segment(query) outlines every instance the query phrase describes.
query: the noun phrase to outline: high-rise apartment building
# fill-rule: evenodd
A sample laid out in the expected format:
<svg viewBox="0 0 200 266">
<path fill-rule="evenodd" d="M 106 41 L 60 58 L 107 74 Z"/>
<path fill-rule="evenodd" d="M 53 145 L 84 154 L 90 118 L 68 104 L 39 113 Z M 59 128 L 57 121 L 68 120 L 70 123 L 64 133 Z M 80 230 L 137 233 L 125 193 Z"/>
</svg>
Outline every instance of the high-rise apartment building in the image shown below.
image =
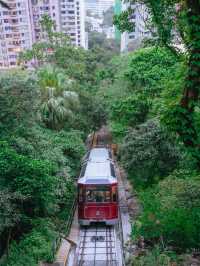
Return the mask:
<svg viewBox="0 0 200 266">
<path fill-rule="evenodd" d="M 132 11 L 132 13 L 130 17 L 130 21 L 133 22 L 134 26 L 133 28 L 133 32 L 126 32 L 122 33 L 121 38 L 121 52 L 125 52 L 128 51 L 128 47 L 131 42 L 134 42 L 134 40 L 141 40 L 145 38 L 146 37 L 150 37 L 151 35 L 151 33 L 147 27 L 146 23 L 147 25 L 148 14 L 146 6 L 142 4 L 134 4 L 122 3 L 122 11 L 128 10 L 126 9 L 130 7 L 131 7 Z"/>
<path fill-rule="evenodd" d="M 72 43 L 76 45 L 77 46 L 81 46 L 85 48 L 86 48 L 85 27 L 85 7 L 84 0 L 59 0 L 60 4 L 60 25 L 61 31 L 66 33 L 66 34 L 70 36 Z"/>
<path fill-rule="evenodd" d="M 42 36 L 42 31 L 40 23 L 40 21 L 43 15 L 46 14 L 50 16 L 56 25 L 54 30 L 59 31 L 60 31 L 60 17 L 59 0 L 31 0 L 33 1 L 28 0 L 26 1 L 30 1 L 30 5 L 29 14 L 31 18 L 32 34 L 33 42 L 35 42 L 37 41 L 45 38 L 45 36 Z"/>
<path fill-rule="evenodd" d="M 30 48 L 33 42 L 32 35 L 31 18 L 29 15 L 29 1 L 23 0 L 13 1 L 9 0 L 8 3 L 12 10 L 8 10 L 4 8 L 0 8 L 0 67 L 12 67 L 16 66 L 17 56 L 19 52 L 27 48 Z"/>
<path fill-rule="evenodd" d="M 85 0 L 86 10 L 87 11 L 88 11 L 92 14 L 99 15 L 97 16 L 102 17 L 103 13 L 107 11 L 110 7 L 114 6 L 114 0 Z"/>
<path fill-rule="evenodd" d="M 39 22 L 42 17 L 42 15 L 47 14 L 52 18 L 55 23 L 55 31 L 61 31 L 70 37 L 72 44 L 86 48 L 87 46 L 85 38 L 85 13 L 84 0 L 8 0 L 7 2 L 11 7 L 10 11 L 0 6 L 0 67 L 15 67 L 17 64 L 17 58 L 20 51 L 31 47 L 33 43 L 45 38 L 42 34 L 41 26 Z"/>
</svg>

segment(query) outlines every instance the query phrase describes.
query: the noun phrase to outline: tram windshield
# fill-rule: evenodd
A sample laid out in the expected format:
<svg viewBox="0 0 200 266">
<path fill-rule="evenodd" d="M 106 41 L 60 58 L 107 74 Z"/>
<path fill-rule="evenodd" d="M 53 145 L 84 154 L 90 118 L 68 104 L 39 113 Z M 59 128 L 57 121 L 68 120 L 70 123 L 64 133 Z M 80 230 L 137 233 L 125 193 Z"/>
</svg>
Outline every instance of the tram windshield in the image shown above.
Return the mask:
<svg viewBox="0 0 200 266">
<path fill-rule="evenodd" d="M 97 187 L 87 187 L 86 190 L 86 202 L 110 202 L 111 200 L 111 196 L 110 187 L 106 186 L 99 186 Z"/>
</svg>

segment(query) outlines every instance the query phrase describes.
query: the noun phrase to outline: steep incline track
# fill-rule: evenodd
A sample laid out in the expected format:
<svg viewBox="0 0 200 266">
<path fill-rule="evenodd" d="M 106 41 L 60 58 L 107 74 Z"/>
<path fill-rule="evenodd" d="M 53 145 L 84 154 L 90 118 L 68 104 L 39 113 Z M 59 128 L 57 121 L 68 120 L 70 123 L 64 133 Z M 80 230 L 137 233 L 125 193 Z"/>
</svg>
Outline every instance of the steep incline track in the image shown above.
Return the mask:
<svg viewBox="0 0 200 266">
<path fill-rule="evenodd" d="M 77 265 L 80 266 L 119 266 L 120 257 L 118 259 L 116 231 L 113 226 L 108 226 L 100 225 L 96 224 L 96 225 L 81 228 L 80 235 L 80 240 L 78 250 L 78 255 L 77 253 L 78 260 Z"/>
</svg>

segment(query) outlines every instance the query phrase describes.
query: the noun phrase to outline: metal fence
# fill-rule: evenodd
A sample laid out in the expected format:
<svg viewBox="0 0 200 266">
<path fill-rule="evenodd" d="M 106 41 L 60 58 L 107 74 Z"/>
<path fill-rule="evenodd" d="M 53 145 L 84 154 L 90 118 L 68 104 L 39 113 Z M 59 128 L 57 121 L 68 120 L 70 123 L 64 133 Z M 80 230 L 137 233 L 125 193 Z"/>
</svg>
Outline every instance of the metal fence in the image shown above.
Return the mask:
<svg viewBox="0 0 200 266">
<path fill-rule="evenodd" d="M 70 232 L 71 226 L 74 218 L 75 210 L 76 212 L 77 200 L 77 196 L 76 194 L 74 201 L 72 203 L 71 208 L 70 208 L 68 217 L 65 228 L 65 233 L 63 234 L 59 234 L 59 235 L 52 244 L 52 252 L 53 256 L 55 255 L 58 250 L 61 243 L 62 238 L 67 238 Z"/>
</svg>

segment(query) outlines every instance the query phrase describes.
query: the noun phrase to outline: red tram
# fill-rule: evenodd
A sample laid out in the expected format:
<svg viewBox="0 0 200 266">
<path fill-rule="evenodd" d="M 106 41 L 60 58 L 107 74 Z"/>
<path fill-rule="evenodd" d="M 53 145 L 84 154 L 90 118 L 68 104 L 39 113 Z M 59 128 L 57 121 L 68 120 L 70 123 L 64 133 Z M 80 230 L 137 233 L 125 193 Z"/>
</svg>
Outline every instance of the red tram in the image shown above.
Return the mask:
<svg viewBox="0 0 200 266">
<path fill-rule="evenodd" d="M 109 225 L 117 223 L 118 219 L 118 185 L 114 167 L 111 154 L 109 150 L 105 148 L 93 148 L 86 156 L 85 161 L 83 164 L 80 176 L 78 182 L 78 213 L 79 223 L 82 225 L 88 225 L 92 222 L 104 222 Z"/>
</svg>

